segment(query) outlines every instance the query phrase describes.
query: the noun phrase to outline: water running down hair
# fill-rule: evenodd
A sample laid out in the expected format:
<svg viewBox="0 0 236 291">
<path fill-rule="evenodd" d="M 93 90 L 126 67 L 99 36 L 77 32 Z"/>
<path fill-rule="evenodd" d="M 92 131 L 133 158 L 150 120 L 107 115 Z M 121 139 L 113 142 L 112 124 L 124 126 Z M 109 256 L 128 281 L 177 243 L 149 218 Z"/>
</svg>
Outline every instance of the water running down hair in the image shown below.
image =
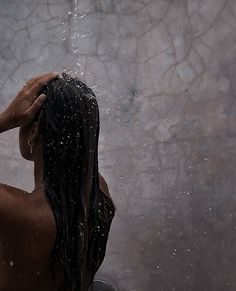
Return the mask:
<svg viewBox="0 0 236 291">
<path fill-rule="evenodd" d="M 61 290 L 82 291 L 87 291 L 93 279 L 96 272 L 104 259 L 107 241 L 111 223 L 115 213 L 115 209 L 112 201 L 105 197 L 99 188 L 98 157 L 98 142 L 100 125 L 98 104 L 94 92 L 82 82 L 63 73 L 61 76 L 47 83 L 41 91 L 48 97 L 34 120 L 40 120 L 40 134 L 42 138 L 44 167 L 43 176 L 44 193 L 53 211 L 57 226 L 57 233 L 56 242 L 51 255 L 52 272 L 54 276 L 54 270 L 53 266 L 56 256 L 59 256 L 64 266 L 64 283 Z"/>
</svg>

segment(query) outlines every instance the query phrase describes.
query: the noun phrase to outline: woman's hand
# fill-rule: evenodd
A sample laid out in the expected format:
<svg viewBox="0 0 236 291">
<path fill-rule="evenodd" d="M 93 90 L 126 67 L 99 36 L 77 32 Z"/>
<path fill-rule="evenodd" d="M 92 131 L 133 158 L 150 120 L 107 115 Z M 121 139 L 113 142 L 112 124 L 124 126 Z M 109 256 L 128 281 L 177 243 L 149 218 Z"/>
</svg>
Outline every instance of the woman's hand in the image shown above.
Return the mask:
<svg viewBox="0 0 236 291">
<path fill-rule="evenodd" d="M 28 81 L 19 92 L 15 98 L 1 115 L 1 120 L 4 120 L 5 125 L 8 129 L 20 126 L 24 126 L 30 123 L 33 119 L 35 115 L 42 105 L 46 98 L 45 94 L 38 96 L 38 94 L 42 88 L 45 83 L 58 76 L 59 73 L 48 73 L 46 74 L 40 75 L 33 78 Z"/>
</svg>

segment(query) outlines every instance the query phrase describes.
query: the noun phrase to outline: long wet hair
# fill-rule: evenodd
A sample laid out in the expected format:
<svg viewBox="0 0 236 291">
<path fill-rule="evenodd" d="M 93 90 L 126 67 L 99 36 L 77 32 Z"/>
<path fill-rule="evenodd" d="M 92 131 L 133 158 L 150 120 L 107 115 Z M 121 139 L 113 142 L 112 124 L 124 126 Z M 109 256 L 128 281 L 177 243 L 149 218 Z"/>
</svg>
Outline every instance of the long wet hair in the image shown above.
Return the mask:
<svg viewBox="0 0 236 291">
<path fill-rule="evenodd" d="M 98 104 L 94 92 L 78 79 L 64 73 L 45 85 L 41 93 L 46 94 L 47 98 L 34 120 L 40 120 L 40 134 L 42 139 L 44 168 L 43 169 L 43 182 L 45 195 L 51 207 L 56 221 L 57 229 L 56 241 L 50 259 L 54 277 L 54 266 L 55 259 L 58 255 L 64 267 L 64 282 L 61 290 L 80 291 L 87 291 L 93 280 L 95 274 L 104 259 L 107 241 L 111 223 L 115 213 L 114 204 L 102 194 L 99 188 L 98 157 L 98 142 L 100 125 Z"/>
</svg>

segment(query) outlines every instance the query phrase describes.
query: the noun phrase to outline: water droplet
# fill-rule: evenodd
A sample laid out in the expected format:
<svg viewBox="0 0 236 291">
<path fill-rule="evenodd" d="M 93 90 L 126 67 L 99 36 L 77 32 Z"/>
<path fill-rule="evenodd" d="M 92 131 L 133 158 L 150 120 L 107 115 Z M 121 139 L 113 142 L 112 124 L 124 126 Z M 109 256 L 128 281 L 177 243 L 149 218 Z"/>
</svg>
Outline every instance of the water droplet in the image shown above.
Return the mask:
<svg viewBox="0 0 236 291">
<path fill-rule="evenodd" d="M 11 260 L 9 263 L 10 266 L 13 266 L 14 264 L 13 260 L 12 262 Z"/>
<path fill-rule="evenodd" d="M 84 18 L 87 14 L 88 13 L 85 13 L 79 16 L 80 19 Z"/>
</svg>

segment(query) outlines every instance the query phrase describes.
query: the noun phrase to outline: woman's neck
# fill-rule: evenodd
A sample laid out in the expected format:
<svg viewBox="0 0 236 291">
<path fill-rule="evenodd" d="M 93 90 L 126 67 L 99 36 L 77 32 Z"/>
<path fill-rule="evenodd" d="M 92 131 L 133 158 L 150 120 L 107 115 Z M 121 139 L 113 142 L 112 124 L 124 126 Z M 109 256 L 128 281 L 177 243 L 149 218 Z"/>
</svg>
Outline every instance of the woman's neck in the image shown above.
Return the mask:
<svg viewBox="0 0 236 291">
<path fill-rule="evenodd" d="M 43 160 L 42 156 L 38 155 L 36 155 L 36 157 L 34 161 L 34 175 L 35 189 L 40 187 L 43 183 Z"/>
</svg>

